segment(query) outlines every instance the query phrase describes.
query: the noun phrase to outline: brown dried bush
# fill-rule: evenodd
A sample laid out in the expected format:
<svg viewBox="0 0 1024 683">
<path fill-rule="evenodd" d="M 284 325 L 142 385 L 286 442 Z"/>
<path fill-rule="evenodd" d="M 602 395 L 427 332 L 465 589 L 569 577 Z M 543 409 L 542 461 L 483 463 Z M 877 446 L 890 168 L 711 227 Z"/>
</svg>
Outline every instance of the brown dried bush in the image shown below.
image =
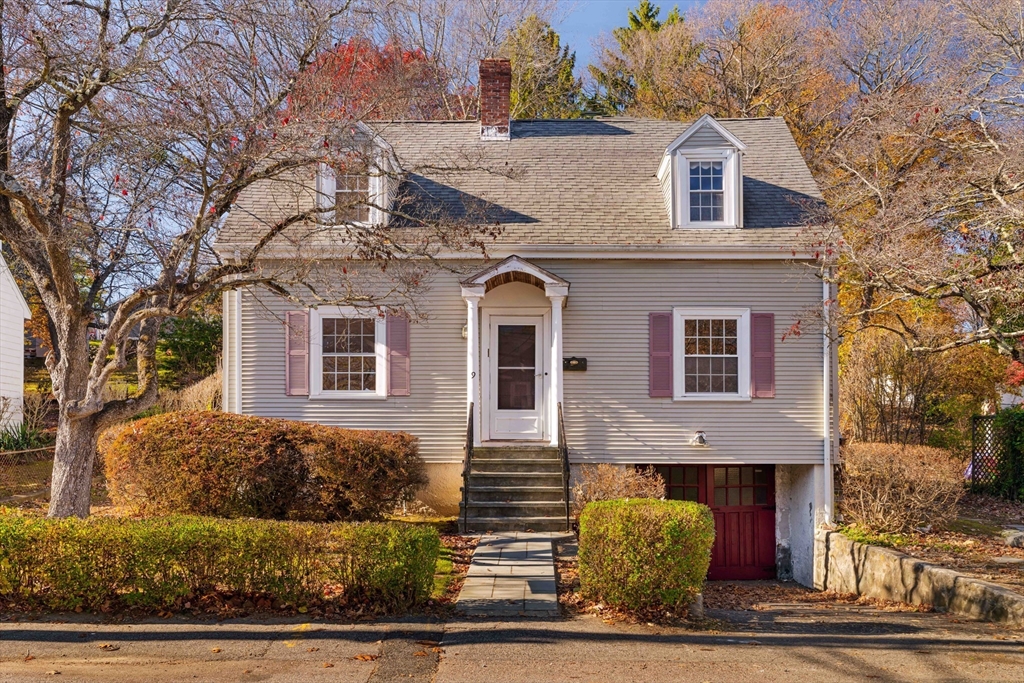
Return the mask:
<svg viewBox="0 0 1024 683">
<path fill-rule="evenodd" d="M 959 500 L 965 492 L 964 479 L 965 462 L 944 449 L 881 443 L 854 443 L 843 449 L 841 512 L 845 523 L 858 525 L 876 532 L 899 533 L 926 526 L 941 527 L 956 518 Z"/>
<path fill-rule="evenodd" d="M 589 502 L 630 498 L 644 498 L 663 499 L 665 495 L 665 480 L 650 467 L 642 470 L 604 463 L 595 465 L 583 465 L 575 479 L 571 493 L 573 516 L 577 521 L 583 509 Z"/>
<path fill-rule="evenodd" d="M 114 434 L 104 434 L 99 445 L 112 502 L 127 512 L 149 516 L 177 514 L 315 521 L 359 521 L 383 518 L 411 496 L 426 480 L 416 438 L 406 433 L 345 429 L 310 423 L 206 411 L 165 413 L 133 422 Z"/>
</svg>

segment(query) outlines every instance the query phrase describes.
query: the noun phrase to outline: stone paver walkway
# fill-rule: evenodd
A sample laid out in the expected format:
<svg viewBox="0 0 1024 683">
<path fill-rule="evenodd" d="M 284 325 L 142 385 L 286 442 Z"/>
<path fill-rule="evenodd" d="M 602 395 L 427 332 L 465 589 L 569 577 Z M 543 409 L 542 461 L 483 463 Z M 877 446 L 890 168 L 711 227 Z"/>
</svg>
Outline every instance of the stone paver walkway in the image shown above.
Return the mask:
<svg viewBox="0 0 1024 683">
<path fill-rule="evenodd" d="M 457 607 L 462 613 L 472 616 L 557 616 L 559 612 L 551 535 L 540 533 L 510 532 L 483 536 L 474 553 L 468 573 L 457 602 Z"/>
</svg>

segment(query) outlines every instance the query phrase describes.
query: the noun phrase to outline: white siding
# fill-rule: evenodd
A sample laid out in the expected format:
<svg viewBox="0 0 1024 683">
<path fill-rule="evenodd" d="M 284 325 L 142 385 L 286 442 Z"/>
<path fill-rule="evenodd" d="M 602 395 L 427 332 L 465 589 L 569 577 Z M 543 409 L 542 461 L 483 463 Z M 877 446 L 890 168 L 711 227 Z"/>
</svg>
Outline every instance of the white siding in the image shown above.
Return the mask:
<svg viewBox="0 0 1024 683">
<path fill-rule="evenodd" d="M 819 333 L 779 340 L 801 313 L 820 302 L 821 286 L 802 266 L 782 262 L 664 261 L 538 261 L 534 263 L 570 281 L 571 287 L 564 319 L 564 355 L 588 358 L 587 372 L 565 372 L 564 407 L 567 436 L 574 462 L 685 462 L 820 463 L 822 459 L 822 342 Z M 455 276 L 437 276 L 429 293 L 428 322 L 411 325 L 412 396 L 373 400 L 315 400 L 284 395 L 284 334 L 280 316 L 290 305 L 280 300 L 257 301 L 253 295 L 243 296 L 242 412 L 352 427 L 407 430 L 421 438 L 421 451 L 428 462 L 461 461 L 465 427 L 465 343 L 461 336 L 466 311 Z M 648 396 L 648 312 L 670 310 L 674 306 L 748 307 L 754 312 L 774 312 L 776 328 L 776 398 L 737 402 L 680 402 Z M 711 447 L 699 448 L 687 445 L 694 430 L 706 431 Z M 234 367 L 226 356 L 225 368 Z"/>
<path fill-rule="evenodd" d="M 9 418 L 16 424 L 20 424 L 22 417 L 22 404 L 24 385 L 24 323 L 26 312 L 24 301 L 11 274 L 0 256 L 0 397 L 11 404 Z"/>
<path fill-rule="evenodd" d="M 411 389 L 409 397 L 354 399 L 326 399 L 284 395 L 284 311 L 294 309 L 294 305 L 277 298 L 259 300 L 247 291 L 242 298 L 242 413 L 312 421 L 320 423 L 354 428 L 400 430 L 407 431 L 421 438 L 421 453 L 427 462 L 461 462 L 466 427 L 465 368 L 466 345 L 461 332 L 466 322 L 466 308 L 456 276 L 435 276 L 426 322 L 414 322 L 410 327 Z"/>
</svg>

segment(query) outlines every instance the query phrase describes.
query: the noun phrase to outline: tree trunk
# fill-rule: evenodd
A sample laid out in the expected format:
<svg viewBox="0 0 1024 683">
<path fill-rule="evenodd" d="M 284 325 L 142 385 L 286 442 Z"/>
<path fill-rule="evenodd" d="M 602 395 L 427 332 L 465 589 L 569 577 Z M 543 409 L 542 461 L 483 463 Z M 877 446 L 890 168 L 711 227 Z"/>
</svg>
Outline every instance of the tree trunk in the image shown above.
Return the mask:
<svg viewBox="0 0 1024 683">
<path fill-rule="evenodd" d="M 48 512 L 48 517 L 64 517 L 75 516 L 83 518 L 88 516 L 90 511 L 91 485 L 97 439 L 95 422 L 92 417 L 76 420 L 70 418 L 62 411 L 58 422 L 51 488 L 50 504 Z"/>
</svg>

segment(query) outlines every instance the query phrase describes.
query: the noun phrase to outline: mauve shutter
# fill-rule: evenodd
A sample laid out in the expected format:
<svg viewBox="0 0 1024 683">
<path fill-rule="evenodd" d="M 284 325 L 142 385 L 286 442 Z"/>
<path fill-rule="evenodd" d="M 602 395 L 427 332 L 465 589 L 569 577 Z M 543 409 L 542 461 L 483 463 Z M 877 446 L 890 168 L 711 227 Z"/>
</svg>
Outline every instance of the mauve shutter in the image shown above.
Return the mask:
<svg viewBox="0 0 1024 683">
<path fill-rule="evenodd" d="M 751 393 L 753 398 L 775 398 L 774 347 L 774 313 L 751 313 Z"/>
<path fill-rule="evenodd" d="M 388 315 L 387 320 L 388 372 L 389 386 L 388 394 L 392 396 L 409 396 L 411 392 L 409 322 L 408 317 Z"/>
<path fill-rule="evenodd" d="M 649 397 L 673 397 L 672 339 L 672 313 L 649 313 Z"/>
<path fill-rule="evenodd" d="M 286 340 L 285 393 L 290 396 L 309 395 L 309 350 L 308 313 L 304 311 L 290 311 L 285 313 Z"/>
</svg>

